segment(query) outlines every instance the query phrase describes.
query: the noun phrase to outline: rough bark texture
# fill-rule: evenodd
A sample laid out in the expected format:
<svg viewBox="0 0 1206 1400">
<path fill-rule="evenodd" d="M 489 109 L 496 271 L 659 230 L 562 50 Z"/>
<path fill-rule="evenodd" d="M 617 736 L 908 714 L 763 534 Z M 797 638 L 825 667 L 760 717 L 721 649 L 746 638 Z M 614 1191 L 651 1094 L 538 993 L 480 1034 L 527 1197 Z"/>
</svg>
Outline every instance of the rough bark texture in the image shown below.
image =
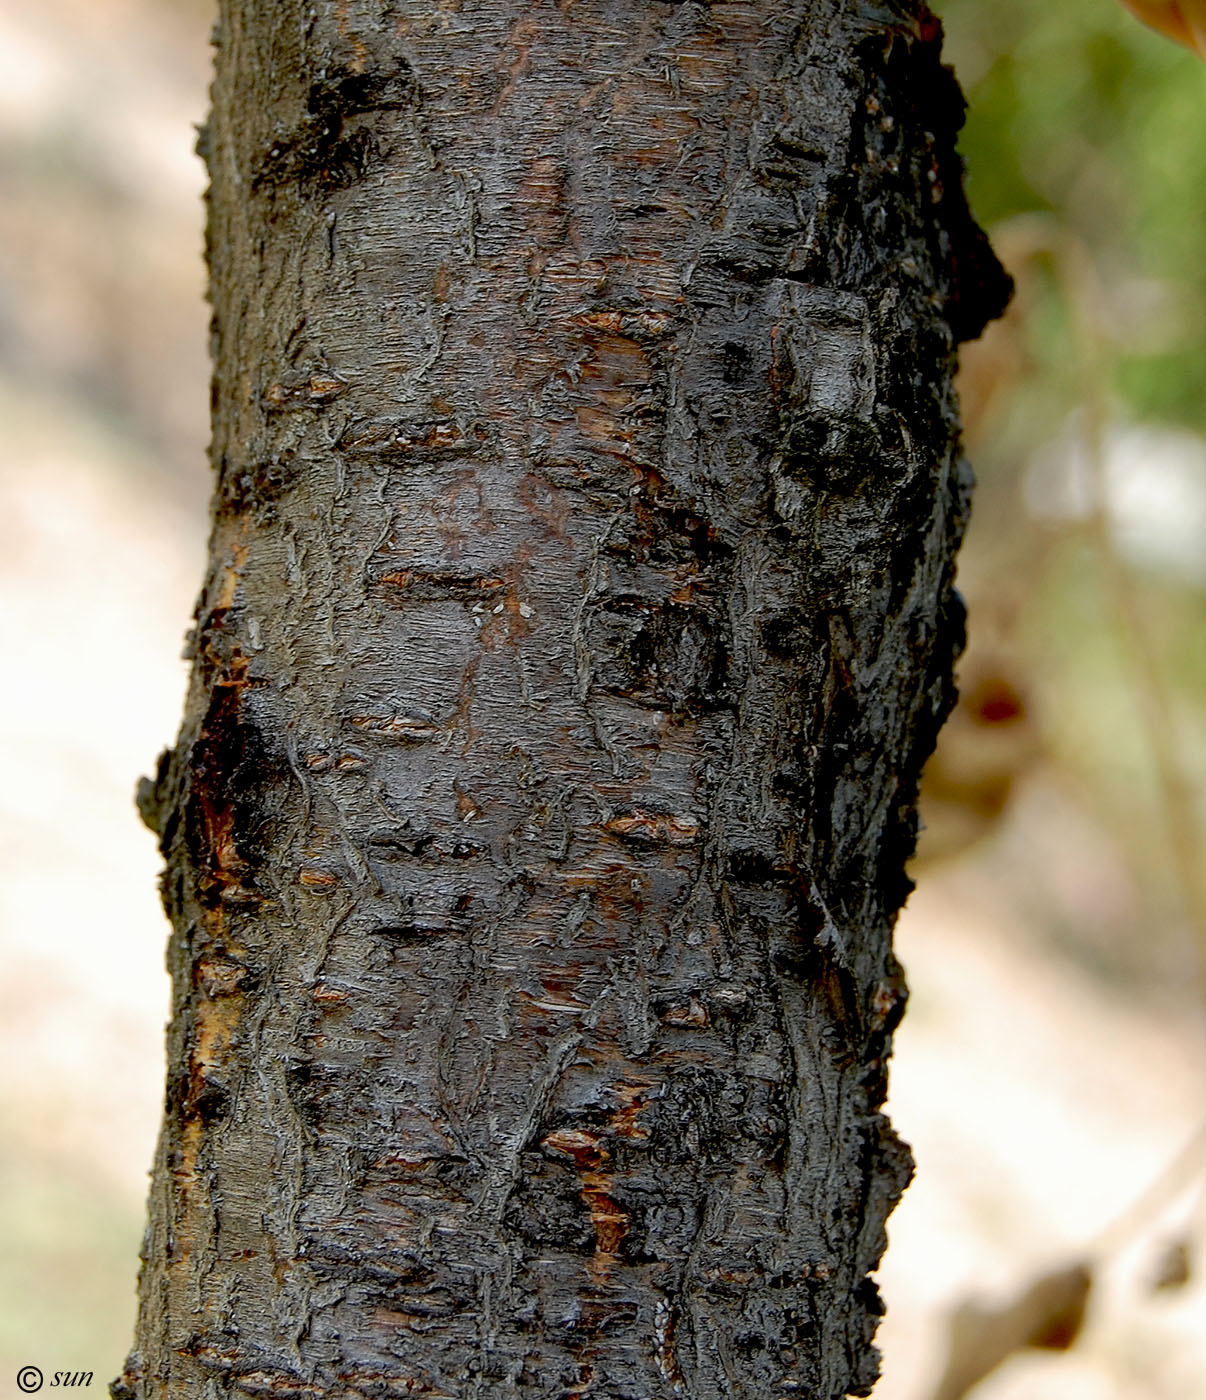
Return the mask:
<svg viewBox="0 0 1206 1400">
<path fill-rule="evenodd" d="M 153 1185 L 136 1348 L 114 1394 L 656 1399 L 866 1394 L 876 1375 L 874 1269 L 910 1162 L 881 1115 L 886 1056 L 905 993 L 889 934 L 907 886 L 917 776 L 948 705 L 962 618 L 950 575 L 967 503 L 951 385 L 954 346 L 1000 307 L 1005 280 L 967 214 L 952 144 L 963 107 L 931 15 L 914 0 L 764 0 L 678 5 L 646 0 L 224 0 L 209 128 L 216 491 L 210 567 L 198 610 L 192 683 L 180 740 L 139 797 L 162 842 L 174 993 L 166 1116 Z"/>
</svg>

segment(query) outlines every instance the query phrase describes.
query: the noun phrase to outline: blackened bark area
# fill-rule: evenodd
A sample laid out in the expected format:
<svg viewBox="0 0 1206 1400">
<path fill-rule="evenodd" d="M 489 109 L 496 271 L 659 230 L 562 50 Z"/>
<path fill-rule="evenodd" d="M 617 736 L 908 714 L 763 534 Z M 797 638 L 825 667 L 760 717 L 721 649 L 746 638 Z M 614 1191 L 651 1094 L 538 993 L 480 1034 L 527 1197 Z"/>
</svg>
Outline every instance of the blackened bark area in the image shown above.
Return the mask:
<svg viewBox="0 0 1206 1400">
<path fill-rule="evenodd" d="M 878 1110 L 904 988 L 889 942 L 913 843 L 916 779 L 948 704 L 962 621 L 950 574 L 967 502 L 950 380 L 955 342 L 1000 309 L 1007 283 L 966 211 L 953 144 L 962 106 L 929 11 L 905 0 L 689 4 L 226 0 L 219 32 L 213 118 L 201 142 L 211 170 L 215 508 L 210 569 L 198 608 L 192 688 L 179 741 L 139 800 L 162 839 L 175 995 L 165 1125 L 154 1175 L 137 1344 L 116 1395 L 534 1397 L 617 1400 L 865 1394 L 876 1376 L 874 1269 L 909 1162 Z"/>
</svg>

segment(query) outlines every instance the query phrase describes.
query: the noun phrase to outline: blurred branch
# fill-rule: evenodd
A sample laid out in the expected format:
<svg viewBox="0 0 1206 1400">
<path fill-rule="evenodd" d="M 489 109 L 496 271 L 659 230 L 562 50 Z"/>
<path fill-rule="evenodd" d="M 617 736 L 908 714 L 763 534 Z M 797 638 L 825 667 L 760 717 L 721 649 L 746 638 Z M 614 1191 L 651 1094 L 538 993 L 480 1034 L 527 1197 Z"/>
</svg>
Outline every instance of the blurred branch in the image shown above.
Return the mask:
<svg viewBox="0 0 1206 1400">
<path fill-rule="evenodd" d="M 1100 1234 L 1084 1259 L 1038 1275 L 1016 1297 L 997 1307 L 987 1307 L 973 1299 L 963 1299 L 950 1311 L 947 1358 L 941 1378 L 928 1400 L 960 1400 L 1015 1353 L 1028 1349 L 1068 1350 L 1081 1333 L 1094 1277 L 1106 1260 L 1147 1227 L 1206 1170 L 1206 1122 L 1143 1193 Z"/>
<path fill-rule="evenodd" d="M 1130 659 L 1123 668 L 1131 686 L 1152 760 L 1171 861 L 1184 908 L 1194 929 L 1194 954 L 1201 993 L 1206 1004 L 1206 856 L 1193 794 L 1178 755 L 1177 721 L 1150 629 L 1143 615 L 1134 579 L 1116 547 L 1108 512 L 1105 448 L 1109 370 L 1106 335 L 1096 313 L 1105 302 L 1092 256 L 1082 239 L 1050 215 L 1033 214 L 1010 221 L 1010 239 L 1016 258 L 1049 257 L 1072 325 L 1084 451 L 1088 462 L 1092 496 L 1086 526 L 1098 560 L 1121 642 Z"/>
<path fill-rule="evenodd" d="M 1099 1260 L 1117 1252 L 1149 1225 L 1173 1202 L 1206 1172 L 1206 1123 L 1203 1123 L 1181 1151 L 1137 1199 L 1100 1234 L 1091 1249 L 1091 1256 Z"/>
<path fill-rule="evenodd" d="M 1105 456 L 1107 357 L 1104 335 L 1095 312 L 1104 301 L 1090 252 L 1076 235 L 1064 228 L 1053 241 L 1051 252 L 1073 325 L 1085 449 L 1090 468 L 1092 496 L 1088 527 L 1097 553 L 1122 642 L 1132 660 L 1125 669 L 1133 689 L 1153 763 L 1168 843 L 1183 902 L 1195 930 L 1195 955 L 1200 987 L 1206 999 L 1206 881 L 1202 862 L 1203 849 L 1193 794 L 1178 756 L 1176 720 L 1160 662 L 1138 601 L 1133 578 L 1119 554 L 1109 522 Z"/>
<path fill-rule="evenodd" d="M 985 1308 L 971 1300 L 961 1304 L 951 1313 L 949 1352 L 943 1375 L 931 1400 L 959 1400 L 1014 1353 L 1027 1348 L 1066 1350 L 1074 1343 L 1081 1329 L 1092 1284 L 1092 1272 L 1086 1265 L 1076 1264 L 1039 1276 L 1014 1299 L 999 1308 Z"/>
<path fill-rule="evenodd" d="M 1107 361 L 1106 338 L 1095 313 L 1104 302 L 1091 256 L 1081 239 L 1047 215 L 1014 220 L 1009 231 L 1016 256 L 1030 260 L 1044 255 L 1051 260 L 1073 329 L 1084 447 L 1090 466 L 1092 495 L 1087 527 L 1104 576 L 1107 598 L 1129 659 L 1123 668 L 1133 689 L 1152 763 L 1175 876 L 1194 933 L 1193 948 L 1202 994 L 1206 1000 L 1206 869 L 1194 795 L 1179 758 L 1173 704 L 1129 572 L 1116 547 L 1108 512 L 1105 454 Z M 1083 1259 L 1035 1277 L 1016 1297 L 994 1308 L 967 1298 L 950 1310 L 948 1353 L 942 1378 L 928 1400 L 960 1400 L 1008 1358 L 1029 1347 L 1068 1349 L 1080 1333 L 1094 1276 L 1106 1259 L 1128 1244 L 1206 1172 L 1206 1122 L 1147 1188 L 1101 1232 Z M 1184 1240 L 1173 1244 L 1185 1255 Z"/>
</svg>

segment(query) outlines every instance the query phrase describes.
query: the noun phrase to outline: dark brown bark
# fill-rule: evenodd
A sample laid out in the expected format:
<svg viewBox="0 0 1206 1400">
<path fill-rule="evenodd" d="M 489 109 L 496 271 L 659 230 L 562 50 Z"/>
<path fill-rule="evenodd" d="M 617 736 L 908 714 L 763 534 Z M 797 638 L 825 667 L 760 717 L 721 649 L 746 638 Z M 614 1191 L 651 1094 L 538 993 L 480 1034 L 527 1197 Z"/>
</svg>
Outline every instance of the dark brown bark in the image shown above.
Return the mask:
<svg viewBox="0 0 1206 1400">
<path fill-rule="evenodd" d="M 162 841 L 174 992 L 166 1115 L 152 1190 L 137 1342 L 117 1396 L 752 1397 L 864 1394 L 875 1378 L 876 1264 L 909 1161 L 878 1111 L 904 986 L 889 944 L 913 840 L 916 779 L 948 704 L 962 620 L 950 575 L 967 503 L 950 379 L 954 345 L 1000 307 L 1006 281 L 966 212 L 953 145 L 962 105 L 932 15 L 912 0 L 760 0 L 723 4 L 225 0 L 208 131 L 216 490 L 210 566 L 197 615 L 192 683 L 180 740 L 139 796 Z"/>
</svg>

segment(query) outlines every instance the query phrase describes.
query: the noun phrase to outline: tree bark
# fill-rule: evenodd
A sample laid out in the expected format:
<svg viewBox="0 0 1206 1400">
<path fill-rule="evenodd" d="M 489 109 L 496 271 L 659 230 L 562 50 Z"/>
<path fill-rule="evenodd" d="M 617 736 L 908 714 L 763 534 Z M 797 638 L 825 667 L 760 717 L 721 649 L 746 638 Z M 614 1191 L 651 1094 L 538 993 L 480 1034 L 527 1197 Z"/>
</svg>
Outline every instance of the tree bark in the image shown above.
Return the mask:
<svg viewBox="0 0 1206 1400">
<path fill-rule="evenodd" d="M 213 334 L 213 529 L 183 730 L 139 800 L 162 842 L 174 994 L 165 1121 L 154 1172 L 137 1341 L 116 1397 L 252 1395 L 653 1400 L 866 1394 L 876 1377 L 874 1269 L 910 1160 L 878 1111 L 904 987 L 889 941 L 914 840 L 917 777 L 948 705 L 963 623 L 951 573 L 968 501 L 951 382 L 955 346 L 1002 306 L 1008 283 L 967 213 L 953 140 L 963 109 L 934 18 L 915 0 L 761 0 L 673 5 L 650 0 L 223 0 L 207 156 Z"/>
</svg>

